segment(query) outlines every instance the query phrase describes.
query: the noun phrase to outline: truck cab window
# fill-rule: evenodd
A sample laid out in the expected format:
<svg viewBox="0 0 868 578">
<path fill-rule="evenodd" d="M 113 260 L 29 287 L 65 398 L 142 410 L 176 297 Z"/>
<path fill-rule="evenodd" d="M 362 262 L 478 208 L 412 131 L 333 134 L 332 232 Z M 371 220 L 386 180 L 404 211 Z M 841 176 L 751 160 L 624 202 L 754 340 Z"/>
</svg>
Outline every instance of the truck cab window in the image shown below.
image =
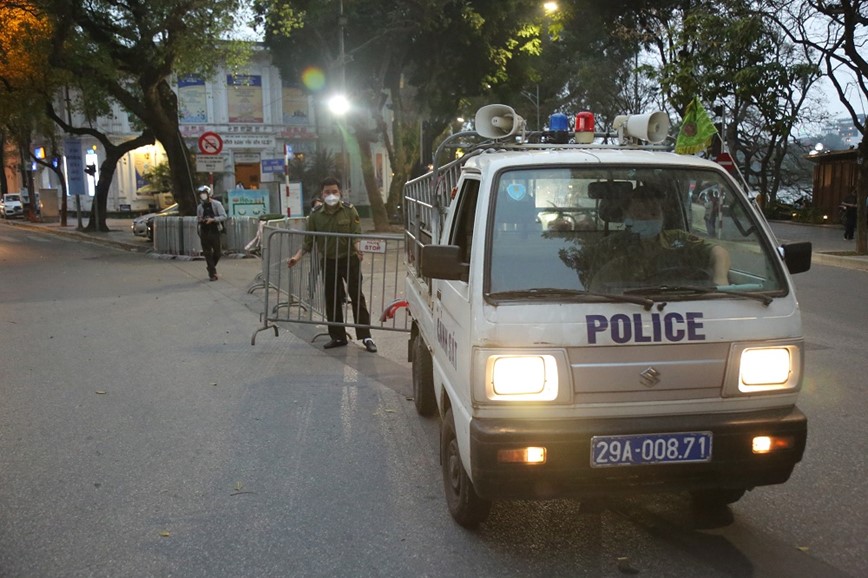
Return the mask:
<svg viewBox="0 0 868 578">
<path fill-rule="evenodd" d="M 450 244 L 460 246 L 463 263 L 470 263 L 473 233 L 479 187 L 479 180 L 468 179 L 464 181 L 458 197 L 458 206 L 450 237 Z"/>
</svg>

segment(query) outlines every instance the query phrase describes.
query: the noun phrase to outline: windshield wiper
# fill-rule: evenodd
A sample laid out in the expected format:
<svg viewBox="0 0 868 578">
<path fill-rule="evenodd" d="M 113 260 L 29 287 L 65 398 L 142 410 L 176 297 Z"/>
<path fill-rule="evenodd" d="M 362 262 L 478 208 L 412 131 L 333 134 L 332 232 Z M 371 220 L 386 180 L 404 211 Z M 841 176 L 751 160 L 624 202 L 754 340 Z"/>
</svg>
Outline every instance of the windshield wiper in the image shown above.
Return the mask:
<svg viewBox="0 0 868 578">
<path fill-rule="evenodd" d="M 720 296 L 736 296 L 756 300 L 761 302 L 767 307 L 773 300 L 771 297 L 765 294 L 740 291 L 729 291 L 721 290 L 716 287 L 712 287 L 697 285 L 657 285 L 659 286 L 637 288 L 624 290 L 624 295 L 653 295 L 671 293 L 687 293 Z"/>
<path fill-rule="evenodd" d="M 642 305 L 646 310 L 650 310 L 654 303 L 652 299 L 635 295 L 603 293 L 579 290 L 548 288 L 533 288 L 531 289 L 506 291 L 491 293 L 487 296 L 494 299 L 515 299 L 519 298 L 530 299 L 538 299 L 556 297 L 566 297 L 576 299 L 581 299 L 585 297 L 591 297 L 602 298 L 610 301 L 631 303 Z"/>
</svg>

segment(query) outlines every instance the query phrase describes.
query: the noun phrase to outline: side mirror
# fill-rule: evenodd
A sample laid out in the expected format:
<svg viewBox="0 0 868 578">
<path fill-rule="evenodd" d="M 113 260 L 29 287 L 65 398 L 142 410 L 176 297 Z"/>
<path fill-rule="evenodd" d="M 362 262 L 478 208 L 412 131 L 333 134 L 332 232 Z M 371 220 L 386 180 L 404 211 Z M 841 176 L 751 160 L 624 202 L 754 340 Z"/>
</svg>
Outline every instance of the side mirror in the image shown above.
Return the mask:
<svg viewBox="0 0 868 578">
<path fill-rule="evenodd" d="M 447 280 L 461 280 L 466 281 L 468 277 L 469 265 L 461 261 L 461 247 L 452 245 L 426 245 L 421 248 L 420 270 L 423 277 Z"/>
<path fill-rule="evenodd" d="M 810 270 L 812 255 L 812 243 L 808 242 L 800 242 L 782 245 L 781 248 L 785 264 L 792 275 Z"/>
</svg>

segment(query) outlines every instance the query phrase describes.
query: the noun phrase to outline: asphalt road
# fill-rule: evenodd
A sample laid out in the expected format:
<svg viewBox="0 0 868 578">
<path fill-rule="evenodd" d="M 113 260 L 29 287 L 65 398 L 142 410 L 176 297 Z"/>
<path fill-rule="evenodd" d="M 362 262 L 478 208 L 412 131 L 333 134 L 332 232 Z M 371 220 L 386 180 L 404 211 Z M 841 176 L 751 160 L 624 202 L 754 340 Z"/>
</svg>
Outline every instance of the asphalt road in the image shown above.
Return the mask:
<svg viewBox="0 0 868 578">
<path fill-rule="evenodd" d="M 0 577 L 104 576 L 612 576 L 860 576 L 868 574 L 868 509 L 863 500 L 868 410 L 863 390 L 868 369 L 863 350 L 866 315 L 862 292 L 868 273 L 820 265 L 797 278 L 808 344 L 805 388 L 800 405 L 810 418 L 808 451 L 788 484 L 753 491 L 726 512 L 710 517 L 692 510 L 685 495 L 663 495 L 586 504 L 568 501 L 497 503 L 488 522 L 475 533 L 454 525 L 444 505 L 438 459 L 438 420 L 418 418 L 413 408 L 404 336 L 375 333 L 381 352 L 373 356 L 356 345 L 326 352 L 310 342 L 317 330 L 308 326 L 250 337 L 260 325 L 261 294 L 246 292 L 261 265 L 254 259 L 225 259 L 219 264 L 220 282 L 208 283 L 203 261 L 164 259 L 0 224 Z"/>
</svg>

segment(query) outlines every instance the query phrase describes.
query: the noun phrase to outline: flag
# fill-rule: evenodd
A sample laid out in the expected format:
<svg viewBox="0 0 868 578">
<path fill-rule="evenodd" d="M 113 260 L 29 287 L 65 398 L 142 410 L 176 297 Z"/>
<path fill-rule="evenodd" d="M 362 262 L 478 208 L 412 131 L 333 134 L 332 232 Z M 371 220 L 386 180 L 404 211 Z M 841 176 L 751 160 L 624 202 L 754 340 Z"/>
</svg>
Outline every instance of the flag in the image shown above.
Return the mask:
<svg viewBox="0 0 868 578">
<path fill-rule="evenodd" d="M 694 154 L 704 150 L 709 146 L 711 138 L 717 131 L 712 120 L 696 96 L 687 106 L 678 136 L 676 140 L 675 152 L 679 154 Z"/>
</svg>

